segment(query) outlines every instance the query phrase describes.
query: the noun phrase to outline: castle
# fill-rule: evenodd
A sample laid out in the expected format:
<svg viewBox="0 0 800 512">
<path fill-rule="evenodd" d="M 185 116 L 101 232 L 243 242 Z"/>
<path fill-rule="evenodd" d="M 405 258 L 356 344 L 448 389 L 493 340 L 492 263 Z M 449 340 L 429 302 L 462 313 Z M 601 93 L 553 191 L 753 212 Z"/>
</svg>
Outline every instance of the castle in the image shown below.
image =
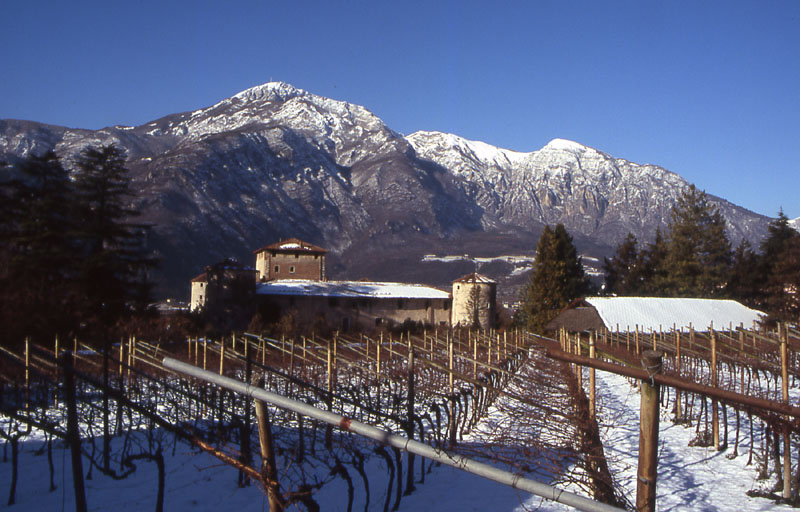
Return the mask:
<svg viewBox="0 0 800 512">
<path fill-rule="evenodd" d="M 329 281 L 325 273 L 326 250 L 294 237 L 254 250 L 256 264 L 254 269 L 242 266 L 230 260 L 207 267 L 205 272 L 191 280 L 191 310 L 221 309 L 222 304 L 237 300 L 251 302 L 266 321 L 275 322 L 290 312 L 298 323 L 313 323 L 321 320 L 344 331 L 354 327 L 364 328 L 396 325 L 411 322 L 434 326 L 479 326 L 485 329 L 495 327 L 496 282 L 476 273 L 461 277 L 453 282 L 451 292 L 419 284 L 359 281 Z"/>
</svg>

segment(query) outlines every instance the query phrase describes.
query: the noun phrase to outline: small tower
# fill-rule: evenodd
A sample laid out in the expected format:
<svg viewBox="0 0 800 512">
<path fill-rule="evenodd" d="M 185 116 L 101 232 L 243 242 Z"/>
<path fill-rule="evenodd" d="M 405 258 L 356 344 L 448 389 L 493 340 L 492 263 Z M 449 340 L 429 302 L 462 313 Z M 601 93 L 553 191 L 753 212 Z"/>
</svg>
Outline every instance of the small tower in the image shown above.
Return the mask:
<svg viewBox="0 0 800 512">
<path fill-rule="evenodd" d="M 478 326 L 483 329 L 495 328 L 496 305 L 496 282 L 478 273 L 471 273 L 454 281 L 452 291 L 453 298 L 452 317 L 452 325 L 471 326 Z"/>
</svg>

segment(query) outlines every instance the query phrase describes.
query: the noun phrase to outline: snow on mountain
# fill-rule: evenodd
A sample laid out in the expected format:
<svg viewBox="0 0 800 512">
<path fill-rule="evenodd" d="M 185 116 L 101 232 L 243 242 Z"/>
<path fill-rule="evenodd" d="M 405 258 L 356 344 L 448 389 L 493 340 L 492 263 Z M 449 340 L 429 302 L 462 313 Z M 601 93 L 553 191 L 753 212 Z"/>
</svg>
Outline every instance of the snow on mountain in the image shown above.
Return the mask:
<svg viewBox="0 0 800 512">
<path fill-rule="evenodd" d="M 169 115 L 137 127 L 116 126 L 94 131 L 62 128 L 26 121 L 0 120 L 0 159 L 13 163 L 29 154 L 53 149 L 68 162 L 87 145 L 115 143 L 125 150 L 143 220 L 155 224 L 153 241 L 163 259 L 162 276 L 177 288 L 205 265 L 228 256 L 250 259 L 249 249 L 292 235 L 331 249 L 331 273 L 382 280 L 419 280 L 442 285 L 462 271 L 455 263 L 447 272 L 433 263 L 416 270 L 423 255 L 436 252 L 488 257 L 511 253 L 532 254 L 542 225 L 563 222 L 583 251 L 607 252 L 630 231 L 643 241 L 651 239 L 657 227 L 665 227 L 670 209 L 688 183 L 678 175 L 657 166 L 635 164 L 572 141 L 556 138 L 540 149 L 523 154 L 445 133 L 422 131 L 403 137 L 363 106 L 322 97 L 281 82 L 270 82 L 241 92 L 200 110 Z M 758 244 L 769 220 L 720 199 L 714 199 L 726 218 L 733 240 L 745 237 Z"/>
<path fill-rule="evenodd" d="M 800 217 L 794 219 L 789 221 L 789 225 L 794 229 L 799 232 L 800 232 Z"/>
</svg>

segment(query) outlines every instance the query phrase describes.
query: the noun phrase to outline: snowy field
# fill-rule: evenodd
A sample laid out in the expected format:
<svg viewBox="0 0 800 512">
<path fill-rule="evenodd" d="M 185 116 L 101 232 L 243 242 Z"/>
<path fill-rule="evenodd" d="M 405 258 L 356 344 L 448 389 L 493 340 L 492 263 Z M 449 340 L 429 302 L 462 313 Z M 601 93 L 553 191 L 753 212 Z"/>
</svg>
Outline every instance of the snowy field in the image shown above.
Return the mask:
<svg viewBox="0 0 800 512">
<path fill-rule="evenodd" d="M 765 499 L 747 497 L 746 491 L 772 484 L 774 477 L 766 483 L 757 481 L 756 463 L 746 467 L 749 445 L 742 443 L 739 447 L 739 456 L 731 460 L 732 442 L 727 451 L 717 452 L 712 448 L 688 447 L 696 429 L 673 424 L 667 411 L 662 409 L 660 438 L 657 505 L 660 511 L 699 510 L 761 511 L 790 508 Z M 269 507 L 258 485 L 238 489 L 236 471 L 182 443 L 172 444 L 171 437 L 163 435 L 166 473 L 165 510 L 219 511 L 223 510 L 262 511 Z M 480 511 L 569 510 L 567 508 L 451 468 L 441 466 L 433 468 L 413 494 L 403 497 L 398 510 L 442 512 Z M 74 511 L 69 453 L 61 442 L 54 443 L 53 456 L 56 489 L 50 493 L 47 455 L 38 451 L 44 443 L 34 434 L 22 445 L 16 505 L 6 506 L 11 476 L 10 447 L 5 446 L 0 470 L 0 508 L 21 511 Z M 638 391 L 625 378 L 597 371 L 598 411 L 605 450 L 611 470 L 631 501 L 635 501 L 639 403 Z M 123 481 L 115 481 L 94 470 L 92 479 L 86 481 L 89 509 L 96 511 L 154 511 L 157 480 L 155 464 L 141 460 L 135 473 Z M 370 510 L 383 510 L 386 497 L 386 470 L 377 456 L 368 463 L 371 489 Z M 314 496 L 324 510 L 347 510 L 347 488 L 341 479 L 335 479 Z M 353 510 L 365 510 L 364 490 L 358 478 L 352 478 L 356 489 Z M 498 407 L 493 407 L 486 421 L 493 424 L 511 420 L 504 417 L 498 400 Z M 478 449 L 488 439 L 477 435 L 464 441 Z M 735 414 L 729 414 L 731 438 L 735 427 Z"/>
</svg>

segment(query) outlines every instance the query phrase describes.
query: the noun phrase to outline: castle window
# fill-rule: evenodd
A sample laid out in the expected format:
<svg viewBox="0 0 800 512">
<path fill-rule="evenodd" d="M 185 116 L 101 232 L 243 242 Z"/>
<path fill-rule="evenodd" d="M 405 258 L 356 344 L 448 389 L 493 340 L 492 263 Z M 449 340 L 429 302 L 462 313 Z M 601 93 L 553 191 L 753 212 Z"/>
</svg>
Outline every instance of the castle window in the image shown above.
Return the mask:
<svg viewBox="0 0 800 512">
<path fill-rule="evenodd" d="M 279 273 L 280 269 L 280 266 L 279 265 L 275 265 L 274 268 L 274 273 Z"/>
<path fill-rule="evenodd" d="M 404 303 L 402 299 L 398 299 L 397 304 L 397 308 L 399 309 L 403 309 L 404 305 Z"/>
<path fill-rule="evenodd" d="M 295 274 L 295 266 L 290 266 L 289 272 L 293 274 L 294 272 Z"/>
</svg>

